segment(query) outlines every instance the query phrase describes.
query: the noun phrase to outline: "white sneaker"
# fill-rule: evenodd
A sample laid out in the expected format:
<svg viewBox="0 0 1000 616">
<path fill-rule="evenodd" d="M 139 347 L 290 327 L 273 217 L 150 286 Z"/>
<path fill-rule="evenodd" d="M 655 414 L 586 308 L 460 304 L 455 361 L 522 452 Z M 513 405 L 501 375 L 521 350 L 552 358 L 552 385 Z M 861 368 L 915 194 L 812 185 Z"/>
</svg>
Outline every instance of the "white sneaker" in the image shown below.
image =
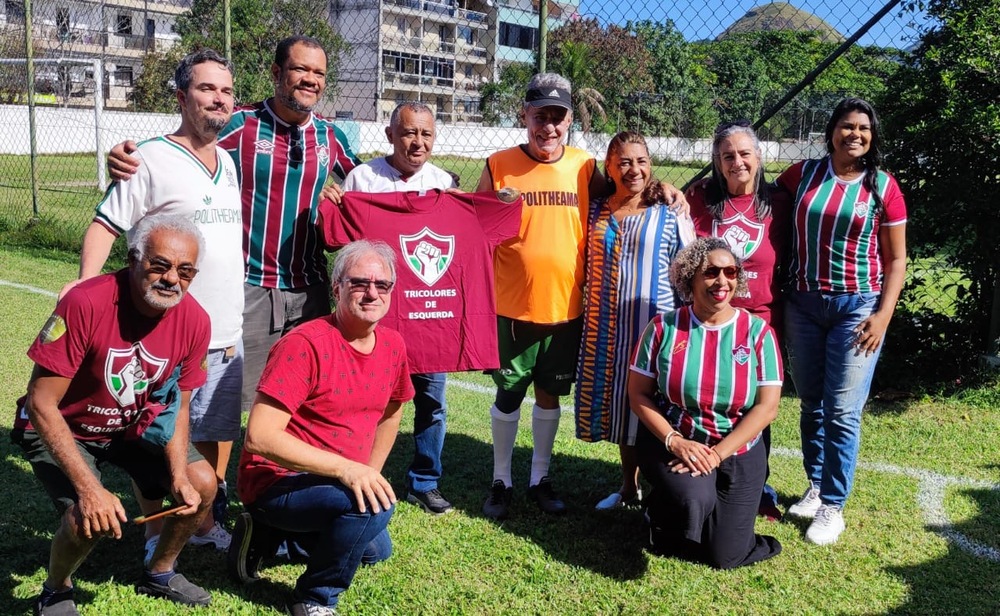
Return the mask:
<svg viewBox="0 0 1000 616">
<path fill-rule="evenodd" d="M 620 492 L 614 492 L 597 503 L 594 510 L 602 511 L 611 510 L 619 508 L 625 508 L 630 509 L 639 507 L 642 499 L 642 492 L 640 488 L 634 496 L 625 500 Z"/>
<path fill-rule="evenodd" d="M 787 514 L 795 517 L 804 518 L 814 518 L 822 505 L 819 489 L 811 484 L 800 500 L 788 508 Z"/>
<path fill-rule="evenodd" d="M 223 551 L 228 549 L 232 539 L 231 535 L 216 521 L 208 532 L 203 535 L 192 535 L 187 542 L 188 545 L 197 546 L 212 545 L 216 550 Z"/>
<path fill-rule="evenodd" d="M 819 545 L 827 545 L 835 543 L 846 527 L 840 507 L 832 505 L 821 505 L 816 514 L 806 533 L 807 541 Z"/>
</svg>

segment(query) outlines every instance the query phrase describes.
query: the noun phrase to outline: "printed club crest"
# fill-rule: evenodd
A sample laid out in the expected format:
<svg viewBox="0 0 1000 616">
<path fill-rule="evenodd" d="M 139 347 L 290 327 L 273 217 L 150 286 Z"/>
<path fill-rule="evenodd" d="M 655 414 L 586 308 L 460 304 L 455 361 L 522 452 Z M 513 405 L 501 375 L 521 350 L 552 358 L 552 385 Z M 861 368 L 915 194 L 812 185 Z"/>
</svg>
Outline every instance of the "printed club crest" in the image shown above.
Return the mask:
<svg viewBox="0 0 1000 616">
<path fill-rule="evenodd" d="M 455 245 L 454 236 L 442 236 L 435 233 L 425 226 L 420 232 L 407 236 L 400 236 L 400 247 L 407 265 L 427 286 L 433 286 L 445 273 L 453 260 Z"/>
<path fill-rule="evenodd" d="M 854 210 L 855 216 L 859 218 L 866 218 L 868 214 L 869 210 L 869 205 L 868 201 L 860 201 L 860 200 L 855 203 Z"/>
<path fill-rule="evenodd" d="M 738 257 L 742 260 L 749 258 L 762 243 L 765 228 L 762 223 L 752 221 L 741 215 L 737 214 L 722 221 L 713 221 L 712 235 L 724 240 Z"/>
<path fill-rule="evenodd" d="M 750 348 L 745 345 L 742 345 L 733 349 L 733 355 L 738 364 L 745 365 L 749 360 L 751 355 Z"/>
<path fill-rule="evenodd" d="M 319 162 L 321 166 L 326 167 L 330 160 L 330 151 L 329 146 L 325 145 L 320 145 L 315 148 L 317 156 Z"/>
<path fill-rule="evenodd" d="M 123 407 L 135 405 L 136 397 L 148 394 L 150 385 L 160 377 L 167 364 L 167 360 L 156 357 L 148 353 L 140 342 L 133 347 L 126 349 L 109 349 L 106 360 L 104 374 L 105 384 L 114 399 Z"/>
</svg>

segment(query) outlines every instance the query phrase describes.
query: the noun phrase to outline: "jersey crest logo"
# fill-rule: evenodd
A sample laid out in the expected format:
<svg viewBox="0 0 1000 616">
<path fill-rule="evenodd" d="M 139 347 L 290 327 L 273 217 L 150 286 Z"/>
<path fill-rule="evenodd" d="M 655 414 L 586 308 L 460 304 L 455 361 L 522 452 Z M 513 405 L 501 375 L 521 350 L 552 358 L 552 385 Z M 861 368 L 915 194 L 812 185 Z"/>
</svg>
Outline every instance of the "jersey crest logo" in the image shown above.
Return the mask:
<svg viewBox="0 0 1000 616">
<path fill-rule="evenodd" d="M 43 344 L 47 344 L 55 341 L 62 337 L 66 332 L 66 324 L 63 318 L 57 314 L 52 314 L 43 327 L 38 336 L 38 340 Z"/>
<path fill-rule="evenodd" d="M 330 160 L 330 151 L 329 146 L 325 145 L 318 145 L 315 150 L 317 155 L 317 158 L 321 166 L 326 167 Z"/>
<path fill-rule="evenodd" d="M 435 233 L 425 226 L 421 231 L 413 235 L 405 236 L 400 235 L 400 244 L 404 259 L 409 268 L 428 286 L 432 286 L 442 277 L 449 267 L 454 257 L 455 241 L 453 236 L 442 236 Z"/>
<path fill-rule="evenodd" d="M 237 187 L 236 179 L 235 178 L 233 172 L 229 167 L 225 167 L 225 173 L 227 180 L 227 186 L 233 188 Z"/>
<path fill-rule="evenodd" d="M 733 349 L 733 355 L 738 364 L 745 365 L 749 360 L 751 355 L 749 347 L 742 345 Z"/>
<path fill-rule="evenodd" d="M 257 154 L 272 155 L 274 148 L 274 143 L 265 139 L 261 139 L 254 142 L 255 153 Z"/>
<path fill-rule="evenodd" d="M 163 373 L 168 361 L 152 355 L 143 347 L 142 343 L 137 343 L 130 349 L 109 349 L 104 372 L 105 384 L 114 399 L 123 407 L 136 405 L 136 397 L 147 394 L 151 383 L 155 382 Z"/>
<path fill-rule="evenodd" d="M 713 220 L 712 235 L 724 240 L 738 257 L 742 260 L 749 258 L 762 244 L 765 228 L 762 223 L 752 221 L 741 215 L 737 214 L 722 221 Z"/>
<path fill-rule="evenodd" d="M 854 210 L 855 216 L 859 218 L 866 218 L 869 211 L 869 203 L 866 201 L 858 201 L 855 203 Z"/>
</svg>

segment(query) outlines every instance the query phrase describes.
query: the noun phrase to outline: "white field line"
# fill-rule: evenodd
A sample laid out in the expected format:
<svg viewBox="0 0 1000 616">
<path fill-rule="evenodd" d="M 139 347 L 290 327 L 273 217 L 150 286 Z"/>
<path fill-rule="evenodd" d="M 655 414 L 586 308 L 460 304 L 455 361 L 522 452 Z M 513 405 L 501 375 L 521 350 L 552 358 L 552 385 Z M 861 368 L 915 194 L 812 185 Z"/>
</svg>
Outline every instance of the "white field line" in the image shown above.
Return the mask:
<svg viewBox="0 0 1000 616">
<path fill-rule="evenodd" d="M 944 499 L 947 488 L 953 485 L 995 490 L 1000 490 L 1000 486 L 986 481 L 949 476 L 925 470 L 880 463 L 869 463 L 861 461 L 859 467 L 867 470 L 904 476 L 917 480 L 918 484 L 917 500 L 928 528 L 944 537 L 959 548 L 974 555 L 996 562 L 1000 562 L 1000 550 L 977 542 L 954 530 L 944 507 Z M 466 390 L 486 395 L 493 395 L 496 389 L 451 376 L 447 381 L 448 386 Z M 49 297 L 56 297 L 57 293 L 36 287 L 4 280 L 0 280 L 0 285 Z M 784 457 L 801 458 L 801 452 L 784 447 L 772 447 L 772 454 Z M 573 412 L 572 406 L 561 406 L 562 412 Z M 527 396 L 524 401 L 534 405 L 534 400 Z"/>
<path fill-rule="evenodd" d="M 956 531 L 948 518 L 944 505 L 944 500 L 947 489 L 951 486 L 959 486 L 995 490 L 1000 490 L 1000 486 L 987 481 L 950 476 L 926 470 L 906 467 L 883 463 L 871 463 L 862 461 L 857 465 L 863 469 L 877 472 L 904 476 L 916 480 L 918 484 L 917 503 L 921 510 L 927 528 L 941 535 L 957 547 L 976 556 L 1000 563 L 1000 550 L 977 542 Z M 450 376 L 447 381 L 448 386 L 492 396 L 496 389 Z M 802 459 L 801 451 L 782 447 L 772 447 L 771 451 L 772 455 Z M 573 412 L 572 406 L 561 406 L 562 412 Z M 526 396 L 525 403 L 534 404 L 534 400 Z"/>
</svg>

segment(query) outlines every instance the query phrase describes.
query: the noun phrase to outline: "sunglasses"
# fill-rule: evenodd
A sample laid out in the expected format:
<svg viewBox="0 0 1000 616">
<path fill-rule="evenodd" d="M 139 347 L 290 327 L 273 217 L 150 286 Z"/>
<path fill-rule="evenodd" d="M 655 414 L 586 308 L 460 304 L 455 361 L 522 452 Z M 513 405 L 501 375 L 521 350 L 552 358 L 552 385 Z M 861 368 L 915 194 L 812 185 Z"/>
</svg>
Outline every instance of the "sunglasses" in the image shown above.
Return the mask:
<svg viewBox="0 0 1000 616">
<path fill-rule="evenodd" d="M 739 270 L 737 266 L 727 266 L 723 267 L 713 266 L 709 266 L 701 273 L 706 280 L 712 280 L 717 279 L 720 273 L 724 274 L 725 277 L 730 280 L 735 280 L 738 276 Z"/>
<path fill-rule="evenodd" d="M 753 126 L 750 120 L 744 119 L 739 119 L 737 120 L 721 123 L 716 127 L 715 132 L 717 135 L 727 130 L 735 127 L 746 128 Z"/>
<path fill-rule="evenodd" d="M 288 159 L 290 163 L 297 165 L 303 162 L 304 153 L 302 139 L 302 132 L 299 126 L 290 126 L 290 147 L 288 155 Z"/>
<path fill-rule="evenodd" d="M 199 271 L 196 267 L 189 265 L 181 265 L 175 266 L 165 260 L 158 258 L 151 259 L 145 258 L 146 262 L 148 263 L 147 272 L 159 275 L 164 275 L 173 269 L 176 269 L 177 275 L 181 280 L 190 281 L 194 278 Z"/>
<path fill-rule="evenodd" d="M 379 295 L 386 295 L 394 288 L 394 281 L 361 278 L 349 278 L 340 281 L 347 284 L 351 292 L 362 293 L 366 293 L 373 284 Z"/>
</svg>

